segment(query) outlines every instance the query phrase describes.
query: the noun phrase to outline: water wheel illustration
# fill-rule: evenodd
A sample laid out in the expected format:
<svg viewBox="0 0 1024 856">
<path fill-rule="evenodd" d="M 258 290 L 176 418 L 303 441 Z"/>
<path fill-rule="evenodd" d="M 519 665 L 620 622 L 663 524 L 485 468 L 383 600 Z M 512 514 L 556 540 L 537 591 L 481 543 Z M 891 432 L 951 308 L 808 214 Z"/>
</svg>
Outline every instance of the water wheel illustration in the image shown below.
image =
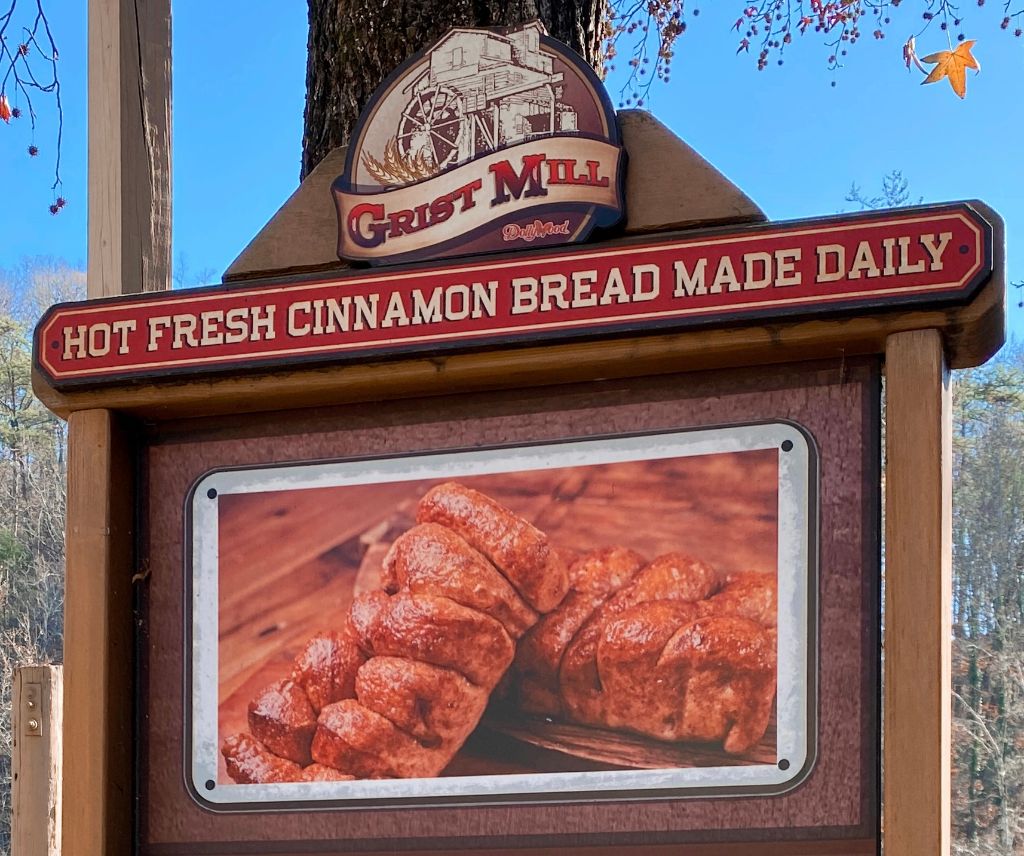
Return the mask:
<svg viewBox="0 0 1024 856">
<path fill-rule="evenodd" d="M 400 154 L 406 158 L 422 156 L 438 169 L 443 169 L 456 161 L 459 154 L 459 145 L 467 120 L 462 99 L 454 90 L 442 85 L 426 87 L 414 93 L 411 99 L 402 112 L 396 137 Z"/>
</svg>

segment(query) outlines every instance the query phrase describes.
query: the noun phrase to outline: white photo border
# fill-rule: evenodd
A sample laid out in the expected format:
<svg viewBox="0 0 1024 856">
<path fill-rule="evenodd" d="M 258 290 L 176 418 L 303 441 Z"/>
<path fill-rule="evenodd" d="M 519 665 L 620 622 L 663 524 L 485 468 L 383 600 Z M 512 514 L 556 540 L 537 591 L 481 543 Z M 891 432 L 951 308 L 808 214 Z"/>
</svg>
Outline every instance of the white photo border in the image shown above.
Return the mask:
<svg viewBox="0 0 1024 856">
<path fill-rule="evenodd" d="M 817 452 L 812 436 L 794 422 L 773 421 L 708 428 L 563 440 L 486 448 L 416 453 L 384 457 L 282 464 L 213 470 L 198 478 L 185 501 L 186 627 L 184 775 L 189 794 L 205 808 L 216 811 L 252 811 L 549 802 L 777 795 L 797 787 L 809 774 L 816 756 L 817 673 L 818 477 Z M 218 783 L 218 551 L 219 497 L 226 495 L 471 476 L 760 450 L 778 448 L 778 611 L 777 764 L 635 770 L 488 775 L 415 779 L 239 785 Z"/>
</svg>

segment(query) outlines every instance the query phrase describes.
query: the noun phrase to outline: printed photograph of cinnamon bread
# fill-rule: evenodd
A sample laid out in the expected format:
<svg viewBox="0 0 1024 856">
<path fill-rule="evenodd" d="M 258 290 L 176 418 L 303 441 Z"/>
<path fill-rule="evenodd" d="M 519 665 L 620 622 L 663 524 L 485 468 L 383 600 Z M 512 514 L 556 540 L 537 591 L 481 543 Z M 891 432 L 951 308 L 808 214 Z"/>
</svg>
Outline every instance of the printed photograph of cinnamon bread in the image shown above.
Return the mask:
<svg viewBox="0 0 1024 856">
<path fill-rule="evenodd" d="M 220 782 L 243 784 L 775 763 L 778 452 L 758 451 L 378 484 L 240 494 L 221 497 L 219 552 L 219 712 Z"/>
<path fill-rule="evenodd" d="M 357 595 L 337 632 L 314 635 L 297 658 L 290 678 L 266 687 L 248 705 L 249 734 L 230 735 L 221 747 L 229 777 L 242 784 L 309 780 L 307 771 L 316 764 L 314 776 L 336 778 L 418 778 L 439 776 L 479 722 L 491 693 L 514 659 L 515 642 L 537 619 L 539 609 L 557 606 L 569 586 L 565 563 L 543 533 L 484 494 L 452 482 L 433 487 L 417 505 L 417 524 L 396 539 L 382 562 L 380 588 Z"/>
<path fill-rule="evenodd" d="M 776 577 L 764 573 L 741 572 L 722 578 L 710 565 L 677 552 L 665 554 L 648 563 L 626 547 L 598 549 L 582 556 L 570 567 L 571 591 L 560 606 L 547 615 L 520 641 L 510 688 L 524 711 L 591 725 L 622 729 L 665 741 L 720 742 L 727 753 L 739 756 L 761 741 L 769 724 L 776 687 Z"/>
</svg>

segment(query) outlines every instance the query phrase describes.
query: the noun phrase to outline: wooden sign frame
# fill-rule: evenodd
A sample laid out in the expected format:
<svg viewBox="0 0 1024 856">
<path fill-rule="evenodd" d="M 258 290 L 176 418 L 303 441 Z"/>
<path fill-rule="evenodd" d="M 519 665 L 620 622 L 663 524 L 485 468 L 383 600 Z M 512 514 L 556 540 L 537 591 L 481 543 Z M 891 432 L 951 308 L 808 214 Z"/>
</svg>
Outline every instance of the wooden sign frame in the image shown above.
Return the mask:
<svg viewBox="0 0 1024 856">
<path fill-rule="evenodd" d="M 200 383 L 165 382 L 58 393 L 36 378 L 39 397 L 70 419 L 65 704 L 76 713 L 65 725 L 65 793 L 90 794 L 89 798 L 65 798 L 65 846 L 72 853 L 129 853 L 132 823 L 132 718 L 123 701 L 133 696 L 133 592 L 146 581 L 148 571 L 134 560 L 135 445 L 139 419 L 169 424 L 181 417 L 262 411 L 423 394 L 544 385 L 604 377 L 628 377 L 823 358 L 841 369 L 856 354 L 885 354 L 887 384 L 887 610 L 884 804 L 887 854 L 941 853 L 948 842 L 949 734 L 949 595 L 950 447 L 948 367 L 981 363 L 1001 345 L 1005 294 L 1002 230 L 997 214 L 981 208 L 995 227 L 994 276 L 965 306 L 944 310 L 916 310 L 846 321 L 788 322 L 767 328 L 755 326 L 472 354 L 437 360 L 412 359 L 388 364 L 306 369 Z"/>
<path fill-rule="evenodd" d="M 524 349 L 277 372 L 196 382 L 154 381 L 95 390 L 58 392 L 38 376 L 33 381 L 40 399 L 69 422 L 66 622 L 64 853 L 74 856 L 132 853 L 134 779 L 131 744 L 135 727 L 133 653 L 133 605 L 150 572 L 135 556 L 135 498 L 143 487 L 136 466 L 139 433 L 144 424 L 185 427 L 194 416 L 227 416 L 430 395 L 545 386 L 598 378 L 627 379 L 671 373 L 825 359 L 841 373 L 856 354 L 885 357 L 887 409 L 886 668 L 884 823 L 886 856 L 949 854 L 949 649 L 951 453 L 949 369 L 980 365 L 999 349 L 1005 337 L 1005 259 L 1002 223 L 994 211 L 978 206 L 994 226 L 993 278 L 965 305 L 945 310 L 926 307 L 841 321 L 798 321 Z M 133 4 L 120 0 L 90 0 L 90 152 L 89 295 L 94 297 L 170 289 L 170 0 Z M 730 216 L 708 203 L 706 174 L 690 173 L 701 189 L 686 214 L 639 221 L 643 227 L 762 219 L 756 207 L 734 189 L 725 196 L 733 206 Z M 228 273 L 289 267 L 260 252 L 246 257 Z M 693 856 L 739 856 L 749 847 L 714 844 L 690 849 Z M 318 244 L 293 228 L 290 241 L 315 254 Z M 816 844 L 791 844 L 786 854 L 821 854 Z M 648 180 L 641 185 L 668 212 L 661 189 Z M 652 844 L 632 852 L 676 853 L 676 846 Z M 597 855 L 608 848 L 582 847 L 573 852 Z M 311 260 L 291 253 L 292 262 L 305 267 Z"/>
</svg>

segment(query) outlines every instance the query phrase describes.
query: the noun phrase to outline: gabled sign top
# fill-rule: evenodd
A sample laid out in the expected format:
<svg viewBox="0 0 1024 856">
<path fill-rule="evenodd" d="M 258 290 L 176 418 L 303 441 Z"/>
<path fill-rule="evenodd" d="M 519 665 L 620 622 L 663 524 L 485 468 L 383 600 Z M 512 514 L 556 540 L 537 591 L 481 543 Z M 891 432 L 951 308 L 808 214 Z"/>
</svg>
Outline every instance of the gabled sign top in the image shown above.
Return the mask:
<svg viewBox="0 0 1024 856">
<path fill-rule="evenodd" d="M 565 45 L 548 36 L 540 21 L 514 29 L 496 30 L 456 28 L 402 65 L 379 87 L 364 110 L 350 142 L 345 170 L 332 186 L 339 219 L 339 257 L 376 264 L 572 243 L 585 240 L 595 226 L 610 227 L 622 217 L 624 157 L 611 103 L 593 69 Z"/>
</svg>

